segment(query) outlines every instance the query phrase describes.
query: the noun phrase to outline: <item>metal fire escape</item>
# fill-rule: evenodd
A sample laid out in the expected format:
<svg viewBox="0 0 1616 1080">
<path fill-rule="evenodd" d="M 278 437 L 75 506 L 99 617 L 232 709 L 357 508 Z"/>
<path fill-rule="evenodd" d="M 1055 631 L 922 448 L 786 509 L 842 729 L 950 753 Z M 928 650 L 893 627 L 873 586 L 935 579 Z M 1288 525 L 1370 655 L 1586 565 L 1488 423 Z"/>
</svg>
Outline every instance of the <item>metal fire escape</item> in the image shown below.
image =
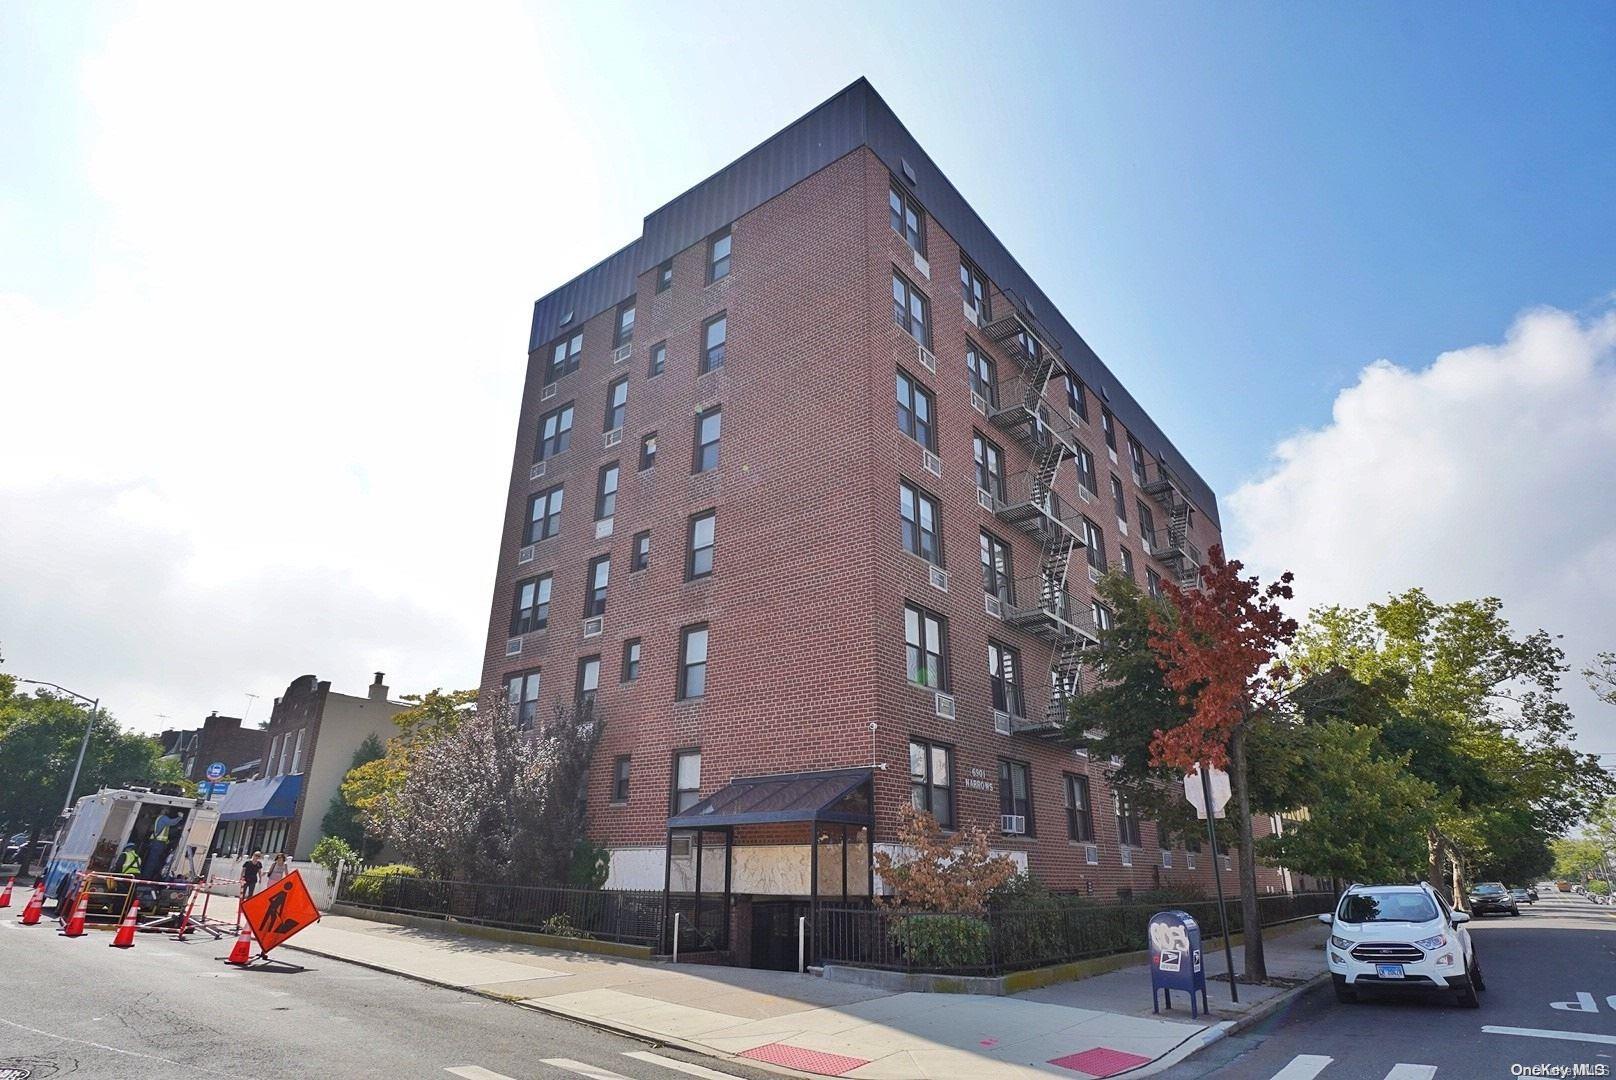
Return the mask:
<svg viewBox="0 0 1616 1080">
<path fill-rule="evenodd" d="M 1193 509 L 1182 484 L 1163 460 L 1158 460 L 1145 464 L 1143 489 L 1167 514 L 1166 528 L 1157 530 L 1148 540 L 1150 554 L 1165 565 L 1178 585 L 1192 588 L 1198 585 L 1202 554 L 1190 538 Z"/>
<path fill-rule="evenodd" d="M 1082 517 L 1064 504 L 1054 487 L 1063 462 L 1076 456 L 1075 434 L 1063 411 L 1051 409 L 1043 399 L 1050 379 L 1065 368 L 1047 336 L 1010 296 L 1009 313 L 983 326 L 983 331 L 1017 367 L 1014 371 L 1000 374 L 998 404 L 988 410 L 989 421 L 1028 451 L 1032 459 L 1031 469 L 1010 477 L 1001 496 L 994 495 L 992 508 L 999 518 L 1023 530 L 1042 546 L 1038 576 L 1017 581 L 1002 605 L 1003 620 L 1048 642 L 1052 648 L 1050 705 L 1044 717 L 995 716 L 1001 733 L 1059 736 L 1070 699 L 1076 694 L 1082 649 L 1097 642 L 1090 612 L 1076 612 L 1065 585 L 1072 554 L 1083 543 Z"/>
</svg>

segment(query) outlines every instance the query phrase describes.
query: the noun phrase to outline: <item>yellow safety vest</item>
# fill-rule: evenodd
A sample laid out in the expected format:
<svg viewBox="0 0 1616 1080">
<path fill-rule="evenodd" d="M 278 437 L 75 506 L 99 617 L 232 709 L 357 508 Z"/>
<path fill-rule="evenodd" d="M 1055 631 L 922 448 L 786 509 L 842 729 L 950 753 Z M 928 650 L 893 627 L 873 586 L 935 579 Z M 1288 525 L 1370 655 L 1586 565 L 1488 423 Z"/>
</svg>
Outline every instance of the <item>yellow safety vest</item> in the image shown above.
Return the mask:
<svg viewBox="0 0 1616 1080">
<path fill-rule="evenodd" d="M 140 867 L 140 861 L 135 851 L 125 851 L 123 854 L 123 864 L 118 872 L 125 874 L 138 874 Z"/>
</svg>

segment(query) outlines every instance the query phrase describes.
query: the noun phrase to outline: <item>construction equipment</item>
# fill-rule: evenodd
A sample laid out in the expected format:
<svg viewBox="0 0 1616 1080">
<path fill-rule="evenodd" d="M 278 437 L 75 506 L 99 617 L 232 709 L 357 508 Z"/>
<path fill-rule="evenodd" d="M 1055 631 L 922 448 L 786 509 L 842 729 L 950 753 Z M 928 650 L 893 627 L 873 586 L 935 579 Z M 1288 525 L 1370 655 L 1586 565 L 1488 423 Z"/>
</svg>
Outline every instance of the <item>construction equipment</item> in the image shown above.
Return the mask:
<svg viewBox="0 0 1616 1080">
<path fill-rule="evenodd" d="M 135 787 L 103 790 L 79 800 L 61 828 L 44 880 L 46 895 L 58 901 L 58 912 L 80 873 L 107 873 L 122 869 L 114 864 L 126 847 L 132 845 L 139 859 L 148 859 L 159 818 L 167 818 L 169 839 L 161 850 L 160 865 L 146 867 L 150 872 L 138 875 L 144 878 L 191 882 L 200 878 L 218 819 L 218 806 L 204 798 L 193 798 L 175 793 Z M 142 889 L 141 898 L 149 914 L 181 914 L 189 890 L 153 887 Z M 100 910 L 92 902 L 90 916 L 115 917 L 123 908 Z"/>
</svg>

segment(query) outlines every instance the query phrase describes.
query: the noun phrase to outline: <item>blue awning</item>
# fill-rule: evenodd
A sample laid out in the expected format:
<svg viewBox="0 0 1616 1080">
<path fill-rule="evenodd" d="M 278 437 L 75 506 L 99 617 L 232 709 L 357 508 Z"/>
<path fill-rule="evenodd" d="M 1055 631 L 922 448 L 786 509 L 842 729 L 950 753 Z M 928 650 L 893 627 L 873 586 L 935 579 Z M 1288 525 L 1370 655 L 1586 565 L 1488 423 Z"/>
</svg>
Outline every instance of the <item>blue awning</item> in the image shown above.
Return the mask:
<svg viewBox="0 0 1616 1080">
<path fill-rule="evenodd" d="M 257 819 L 289 819 L 294 813 L 303 782 L 303 774 L 291 774 L 261 780 L 234 782 L 220 801 L 220 821 Z"/>
</svg>

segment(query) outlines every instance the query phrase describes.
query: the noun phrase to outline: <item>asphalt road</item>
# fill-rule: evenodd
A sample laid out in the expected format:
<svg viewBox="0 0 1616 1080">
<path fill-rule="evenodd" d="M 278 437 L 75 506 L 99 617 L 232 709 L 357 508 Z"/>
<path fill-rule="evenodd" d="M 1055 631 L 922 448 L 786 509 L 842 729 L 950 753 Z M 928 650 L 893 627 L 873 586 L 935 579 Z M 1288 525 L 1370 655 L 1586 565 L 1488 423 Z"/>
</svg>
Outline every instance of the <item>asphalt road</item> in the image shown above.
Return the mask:
<svg viewBox="0 0 1616 1080">
<path fill-rule="evenodd" d="M 682 1076 L 772 1078 L 779 1076 L 606 1033 L 556 1017 L 326 959 L 283 950 L 276 955 L 308 966 L 302 973 L 234 969 L 221 962 L 231 943 L 201 936 L 180 944 L 163 935 L 141 934 L 133 950 L 112 950 L 107 931 L 69 940 L 58 936 L 53 923 L 22 928 L 15 908 L 0 913 L 0 1080 L 64 1077 L 170 1080 L 201 1076 L 242 1078 L 367 1077 L 491 1080 L 541 1077 L 654 1080 L 677 1080 Z"/>
<path fill-rule="evenodd" d="M 1541 1065 L 1593 1067 L 1586 1075 L 1616 1076 L 1616 909 L 1576 899 L 1547 898 L 1523 910 L 1522 917 L 1488 916 L 1471 924 L 1487 987 L 1479 1009 L 1459 1009 L 1450 996 L 1371 999 L 1350 1005 L 1337 1003 L 1328 985 L 1307 994 L 1245 1034 L 1224 1040 L 1162 1076 L 1177 1080 L 1477 1080 L 1532 1075 L 1519 1070 Z"/>
</svg>

